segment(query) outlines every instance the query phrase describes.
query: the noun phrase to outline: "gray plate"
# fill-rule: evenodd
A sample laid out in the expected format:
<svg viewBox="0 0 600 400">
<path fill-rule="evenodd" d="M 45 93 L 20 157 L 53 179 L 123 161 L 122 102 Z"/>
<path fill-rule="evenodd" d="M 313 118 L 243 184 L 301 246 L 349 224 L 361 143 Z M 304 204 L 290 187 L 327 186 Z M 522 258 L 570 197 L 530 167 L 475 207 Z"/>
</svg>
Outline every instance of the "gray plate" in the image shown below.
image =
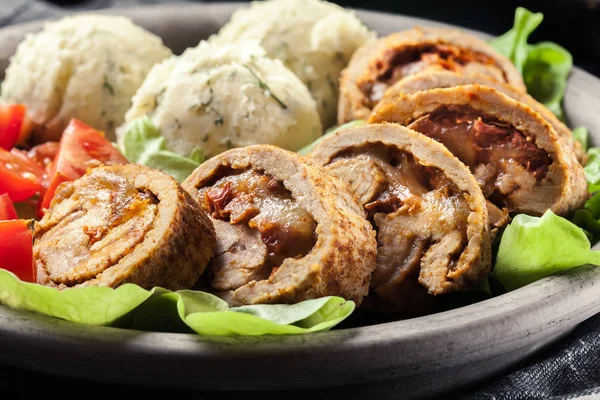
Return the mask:
<svg viewBox="0 0 600 400">
<path fill-rule="evenodd" d="M 113 382 L 177 388 L 220 390 L 260 390 L 318 388 L 353 385 L 344 392 L 355 395 L 364 393 L 370 398 L 392 393 L 406 397 L 418 397 L 438 393 L 490 376 L 520 361 L 569 332 L 579 323 L 600 311 L 600 298 L 597 287 L 600 283 L 600 269 L 584 266 L 560 275 L 547 278 L 510 293 L 472 305 L 433 315 L 402 321 L 302 336 L 215 338 L 194 335 L 145 332 L 82 325 L 30 313 L 16 311 L 0 306 L 0 362 L 54 374 Z M 178 53 L 218 30 L 238 4 L 196 4 L 157 6 L 111 11 L 132 17 L 136 22 L 158 34 Z M 577 68 L 570 77 L 565 105 L 572 126 L 587 125 L 596 143 L 600 142 L 600 81 Z M 418 25 L 435 25 L 430 21 L 374 12 L 359 11 L 361 19 L 381 35 Z M 25 33 L 40 28 L 40 22 L 0 29 L 0 69 L 4 70 L 7 60 Z M 341 393 L 338 388 L 319 393 Z"/>
</svg>

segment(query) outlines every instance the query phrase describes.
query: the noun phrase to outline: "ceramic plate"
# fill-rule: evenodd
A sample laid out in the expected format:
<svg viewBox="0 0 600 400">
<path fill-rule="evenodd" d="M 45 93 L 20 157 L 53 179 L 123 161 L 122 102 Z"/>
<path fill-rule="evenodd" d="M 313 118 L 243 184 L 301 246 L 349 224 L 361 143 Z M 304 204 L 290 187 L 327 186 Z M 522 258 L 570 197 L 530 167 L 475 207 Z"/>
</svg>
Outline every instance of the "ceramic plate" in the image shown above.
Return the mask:
<svg viewBox="0 0 600 400">
<path fill-rule="evenodd" d="M 504 295 L 450 311 L 413 319 L 301 336 L 273 337 L 210 338 L 196 335 L 147 332 L 81 325 L 61 320 L 0 307 L 0 362 L 54 374 L 113 382 L 184 389 L 231 390 L 287 390 L 304 388 L 319 389 L 320 393 L 365 393 L 370 399 L 385 393 L 403 394 L 405 398 L 430 395 L 473 382 L 502 371 L 570 332 L 577 324 L 600 311 L 600 268 L 584 266 L 563 274 L 547 278 Z M 239 3 L 196 4 L 154 6 L 110 11 L 132 17 L 137 23 L 161 36 L 166 44 L 178 53 L 218 30 Z M 600 80 L 576 68 L 569 80 L 565 104 L 570 126 L 586 125 L 596 143 L 600 143 Z M 360 18 L 381 35 L 419 25 L 440 25 L 430 21 L 383 13 L 359 11 Z M 36 22 L 0 29 L 0 70 L 4 71 L 8 59 L 25 33 L 39 29 L 42 23 Z M 333 388 L 340 385 L 353 385 L 344 389 Z"/>
</svg>

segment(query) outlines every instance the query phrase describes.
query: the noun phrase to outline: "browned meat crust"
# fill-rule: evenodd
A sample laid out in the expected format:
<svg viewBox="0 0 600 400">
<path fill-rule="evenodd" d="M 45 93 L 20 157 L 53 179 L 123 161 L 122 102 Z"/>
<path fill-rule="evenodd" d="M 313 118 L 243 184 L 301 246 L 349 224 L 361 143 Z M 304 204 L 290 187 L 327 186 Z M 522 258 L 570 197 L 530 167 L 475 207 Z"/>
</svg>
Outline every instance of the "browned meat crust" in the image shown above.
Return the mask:
<svg viewBox="0 0 600 400">
<path fill-rule="evenodd" d="M 213 225 L 189 194 L 172 178 L 165 173 L 139 165 L 130 164 L 95 168 L 78 180 L 60 185 L 49 209 L 36 227 L 34 235 L 34 255 L 38 271 L 38 283 L 62 289 L 81 286 L 104 286 L 115 287 L 127 283 L 133 283 L 147 289 L 158 286 L 173 290 L 191 288 L 200 277 L 213 253 L 216 238 Z"/>
<path fill-rule="evenodd" d="M 369 119 L 370 124 L 384 121 L 399 123 L 435 138 L 443 143 L 472 170 L 480 184 L 485 196 L 494 204 L 511 212 L 541 215 L 549 208 L 559 215 L 566 215 L 582 206 L 588 197 L 587 186 L 583 170 L 573 151 L 561 138 L 547 121 L 527 105 L 514 100 L 492 88 L 478 85 L 467 85 L 449 88 L 436 89 L 388 98 L 377 105 Z"/>
<path fill-rule="evenodd" d="M 569 147 L 573 149 L 580 163 L 584 166 L 587 158 L 585 151 L 579 142 L 573 140 L 572 133 L 568 127 L 556 117 L 554 113 L 527 93 L 516 89 L 512 86 L 498 81 L 488 76 L 481 74 L 461 74 L 445 70 L 438 71 L 427 71 L 409 76 L 399 81 L 389 88 L 384 94 L 384 98 L 390 98 L 402 94 L 409 94 L 425 90 L 440 88 L 445 88 L 473 84 L 491 87 L 508 96 L 518 101 L 527 105 L 540 114 L 555 130 L 561 137 Z"/>
<path fill-rule="evenodd" d="M 291 152 L 269 145 L 256 145 L 225 152 L 205 162 L 182 184 L 204 208 L 215 222 L 219 253 L 208 267 L 208 285 L 231 304 L 290 303 L 330 295 L 340 296 L 360 304 L 368 289 L 371 275 L 375 267 L 376 253 L 375 233 L 365 217 L 364 212 L 342 182 L 327 173 L 323 168 Z M 227 255 L 228 252 L 236 254 L 236 258 Z"/>
<path fill-rule="evenodd" d="M 491 266 L 491 251 L 488 216 L 483 195 L 471 172 L 441 144 L 417 132 L 396 124 L 370 124 L 340 131 L 320 142 L 309 157 L 347 182 L 365 207 L 377 231 L 378 253 L 377 266 L 372 278 L 371 285 L 374 295 L 404 312 L 415 307 L 415 299 L 423 298 L 417 286 L 408 282 L 417 279 L 428 292 L 435 295 L 469 289 L 488 276 Z"/>
<path fill-rule="evenodd" d="M 517 90 L 526 91 L 521 75 L 510 61 L 482 40 L 460 30 L 444 28 L 417 28 L 392 34 L 360 48 L 354 54 L 348 66 L 341 74 L 340 87 L 340 96 L 338 106 L 338 124 L 367 117 L 372 109 L 381 98 L 388 87 L 410 75 L 425 71 L 448 70 L 463 74 L 479 73 L 501 82 L 510 84 Z"/>
</svg>

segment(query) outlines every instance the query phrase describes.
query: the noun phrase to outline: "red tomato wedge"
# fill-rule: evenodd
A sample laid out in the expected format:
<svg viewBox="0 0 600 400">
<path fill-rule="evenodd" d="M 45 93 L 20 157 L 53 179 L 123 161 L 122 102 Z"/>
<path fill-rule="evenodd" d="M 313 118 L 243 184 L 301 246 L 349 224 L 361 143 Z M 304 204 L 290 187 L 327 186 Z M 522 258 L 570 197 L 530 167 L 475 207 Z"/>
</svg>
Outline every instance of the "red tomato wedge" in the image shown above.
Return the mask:
<svg viewBox="0 0 600 400">
<path fill-rule="evenodd" d="M 23 129 L 25 129 L 29 124 L 25 123 L 25 116 L 26 108 L 24 105 L 16 104 L 0 104 L 0 147 L 6 150 L 11 150 L 20 138 Z"/>
<path fill-rule="evenodd" d="M 37 193 L 41 192 L 44 173 L 43 169 L 35 163 L 28 159 L 24 153 L 16 149 L 9 151 L 0 148 L 0 194 L 7 193 L 13 202 L 17 202 L 25 200 Z"/>
<path fill-rule="evenodd" d="M 48 208 L 57 188 L 61 183 L 78 179 L 85 174 L 87 170 L 101 165 L 128 164 L 127 160 L 112 144 L 109 140 L 105 138 L 102 132 L 90 127 L 77 119 L 72 119 L 63 133 L 56 156 L 50 167 L 47 188 L 40 206 L 40 215 Z"/>
<path fill-rule="evenodd" d="M 36 279 L 36 271 L 33 256 L 33 239 L 32 232 L 30 228 L 30 221 L 26 220 L 12 220 L 10 221 L 0 221 L 0 268 L 7 270 L 13 273 L 22 281 L 35 283 Z"/>
<path fill-rule="evenodd" d="M 56 157 L 59 149 L 59 142 L 47 142 L 42 144 L 35 146 L 27 152 L 27 157 L 39 165 L 47 171 L 50 169 L 52 163 Z"/>
<path fill-rule="evenodd" d="M 0 195 L 0 220 L 13 220 L 18 219 L 18 216 L 12 201 L 8 194 L 4 194 Z"/>
</svg>

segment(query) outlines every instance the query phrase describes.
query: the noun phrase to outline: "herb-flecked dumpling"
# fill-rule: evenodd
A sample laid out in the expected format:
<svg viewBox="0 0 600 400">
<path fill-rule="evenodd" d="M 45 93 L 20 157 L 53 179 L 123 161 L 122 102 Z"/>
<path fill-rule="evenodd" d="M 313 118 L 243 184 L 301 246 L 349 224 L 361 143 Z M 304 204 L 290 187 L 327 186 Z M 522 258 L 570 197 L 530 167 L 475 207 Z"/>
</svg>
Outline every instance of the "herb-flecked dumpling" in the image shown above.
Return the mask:
<svg viewBox="0 0 600 400">
<path fill-rule="evenodd" d="M 2 87 L 2 103 L 21 103 L 27 105 L 27 116 L 34 128 L 29 137 L 23 139 L 34 144 L 59 139 L 72 118 L 76 118 L 97 129 L 105 132 L 109 139 L 114 139 L 115 129 L 123 122 L 125 113 L 131 106 L 131 98 L 142 84 L 147 74 L 155 64 L 171 56 L 171 50 L 164 46 L 159 37 L 136 25 L 126 17 L 119 16 L 82 14 L 63 18 L 57 21 L 47 23 L 40 32 L 29 34 L 19 45 L 15 55 L 11 58 Z"/>
<path fill-rule="evenodd" d="M 322 129 L 315 102 L 304 84 L 279 61 L 267 58 L 264 51 L 255 41 L 219 46 L 203 41 L 197 47 L 188 49 L 180 57 L 173 57 L 154 67 L 133 99 L 132 108 L 126 113 L 125 124 L 116 132 L 120 142 L 128 124 L 139 117 L 148 116 L 164 136 L 168 149 L 181 155 L 188 156 L 196 149 L 201 149 L 205 157 L 209 158 L 229 149 L 254 144 L 270 144 L 294 151 L 313 141 L 321 135 Z"/>
<path fill-rule="evenodd" d="M 242 7 L 235 12 L 228 23 L 222 27 L 218 34 L 212 37 L 211 41 L 221 43 L 229 43 L 240 40 L 258 40 L 271 58 L 279 59 L 305 83 L 317 103 L 317 107 L 324 127 L 335 125 L 339 90 L 338 82 L 341 71 L 345 68 L 355 51 L 363 45 L 374 40 L 376 35 L 363 24 L 354 12 L 329 2 L 320 0 L 272 0 L 270 1 L 253 1 L 249 7 Z"/>
</svg>

